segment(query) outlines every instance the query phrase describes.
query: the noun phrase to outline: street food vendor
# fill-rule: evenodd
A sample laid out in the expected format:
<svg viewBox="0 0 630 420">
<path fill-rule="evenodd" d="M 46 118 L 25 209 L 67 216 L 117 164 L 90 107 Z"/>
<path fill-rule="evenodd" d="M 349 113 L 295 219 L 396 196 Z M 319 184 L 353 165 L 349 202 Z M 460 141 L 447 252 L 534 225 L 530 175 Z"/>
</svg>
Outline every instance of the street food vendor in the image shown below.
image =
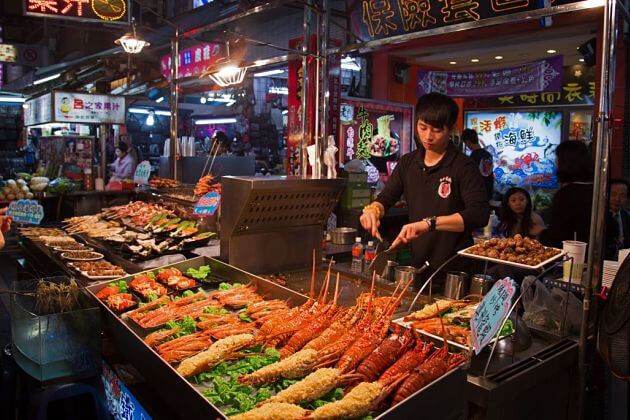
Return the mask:
<svg viewBox="0 0 630 420">
<path fill-rule="evenodd" d="M 459 110 L 457 104 L 450 97 L 436 93 L 429 93 L 419 98 L 415 108 L 416 122 L 416 131 L 420 144 L 418 149 L 403 156 L 390 177 L 384 189 L 373 202 L 364 208 L 360 219 L 363 227 L 373 235 L 377 237 L 381 217 L 404 195 L 408 206 L 409 224 L 404 225 L 393 243 L 393 247 L 411 243 L 412 253 L 412 264 L 417 267 L 428 261 L 434 270 L 459 250 L 473 245 L 471 230 L 485 226 L 489 219 L 489 207 L 486 189 L 477 164 L 462 153 L 450 142 L 449 135 L 456 122 Z"/>
<path fill-rule="evenodd" d="M 133 179 L 136 163 L 131 155 L 129 153 L 128 146 L 125 142 L 120 142 L 115 151 L 117 158 L 110 166 L 112 173 L 111 180 Z"/>
</svg>

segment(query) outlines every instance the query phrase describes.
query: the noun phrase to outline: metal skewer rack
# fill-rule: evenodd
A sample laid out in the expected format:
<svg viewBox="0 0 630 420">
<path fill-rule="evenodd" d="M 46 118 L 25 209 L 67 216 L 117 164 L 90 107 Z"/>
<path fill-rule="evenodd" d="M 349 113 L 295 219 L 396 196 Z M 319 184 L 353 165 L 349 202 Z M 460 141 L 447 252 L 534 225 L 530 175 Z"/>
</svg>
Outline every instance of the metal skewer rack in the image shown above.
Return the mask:
<svg viewBox="0 0 630 420">
<path fill-rule="evenodd" d="M 321 257 L 323 229 L 330 214 L 336 206 L 345 185 L 345 179 L 311 179 L 299 177 L 237 177 L 227 176 L 222 178 L 222 197 L 220 230 L 221 234 L 220 251 L 221 259 L 252 273 L 268 273 L 310 267 L 312 260 L 312 250 L 316 249 L 317 257 Z"/>
</svg>

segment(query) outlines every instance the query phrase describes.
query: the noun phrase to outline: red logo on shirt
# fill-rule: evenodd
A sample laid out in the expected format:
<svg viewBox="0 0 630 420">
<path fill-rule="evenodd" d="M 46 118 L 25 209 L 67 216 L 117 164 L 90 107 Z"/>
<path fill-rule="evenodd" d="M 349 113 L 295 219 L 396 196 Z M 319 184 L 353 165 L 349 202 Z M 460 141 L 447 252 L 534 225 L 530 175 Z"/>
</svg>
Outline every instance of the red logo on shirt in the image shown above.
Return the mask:
<svg viewBox="0 0 630 420">
<path fill-rule="evenodd" d="M 438 195 L 443 198 L 447 198 L 450 196 L 451 192 L 451 185 L 452 181 L 451 177 L 444 177 L 440 179 L 440 183 L 438 189 Z"/>
</svg>

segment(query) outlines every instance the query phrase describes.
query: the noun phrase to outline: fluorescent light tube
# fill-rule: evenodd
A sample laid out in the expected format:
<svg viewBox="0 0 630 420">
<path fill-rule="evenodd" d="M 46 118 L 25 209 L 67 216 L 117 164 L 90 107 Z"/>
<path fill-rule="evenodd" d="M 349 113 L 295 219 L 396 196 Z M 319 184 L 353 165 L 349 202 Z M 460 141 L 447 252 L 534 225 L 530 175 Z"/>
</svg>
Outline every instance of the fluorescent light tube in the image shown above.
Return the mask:
<svg viewBox="0 0 630 420">
<path fill-rule="evenodd" d="M 61 75 L 61 73 L 58 73 L 53 75 L 45 77 L 41 79 L 35 80 L 33 83 L 33 85 L 37 85 L 59 78 Z"/>
<path fill-rule="evenodd" d="M 280 69 L 273 69 L 275 70 L 261 71 L 263 72 L 254 73 L 253 76 L 256 77 L 263 77 L 281 74 L 285 73 L 284 72 L 284 70 Z"/>
<path fill-rule="evenodd" d="M 195 121 L 195 125 L 202 125 L 217 124 L 221 124 L 236 123 L 238 119 L 234 118 L 214 118 L 212 119 L 203 119 L 197 120 Z"/>
</svg>

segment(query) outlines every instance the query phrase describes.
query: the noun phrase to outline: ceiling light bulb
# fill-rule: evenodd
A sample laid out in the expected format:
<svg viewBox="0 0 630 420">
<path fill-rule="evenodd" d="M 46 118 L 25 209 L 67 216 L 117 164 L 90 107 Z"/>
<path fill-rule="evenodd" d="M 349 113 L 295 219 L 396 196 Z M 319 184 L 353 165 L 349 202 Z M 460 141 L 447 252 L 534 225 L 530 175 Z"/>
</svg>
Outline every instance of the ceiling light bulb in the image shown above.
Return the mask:
<svg viewBox="0 0 630 420">
<path fill-rule="evenodd" d="M 580 58 L 579 61 L 580 62 L 585 62 L 585 59 L 584 58 Z"/>
<path fill-rule="evenodd" d="M 200 103 L 203 104 L 205 104 L 207 101 L 206 97 L 202 96 L 200 99 Z"/>
<path fill-rule="evenodd" d="M 549 54 L 555 54 L 557 51 L 553 49 L 548 49 L 546 52 Z"/>
<path fill-rule="evenodd" d="M 458 63 L 455 61 L 450 61 L 449 64 L 454 65 Z"/>
<path fill-rule="evenodd" d="M 499 55 L 498 55 L 494 57 L 496 60 L 502 60 L 503 58 L 503 56 Z"/>
<path fill-rule="evenodd" d="M 156 114 L 152 111 L 149 111 L 149 113 L 147 117 L 145 122 L 147 126 L 153 126 L 155 122 L 155 118 L 154 114 Z"/>
<path fill-rule="evenodd" d="M 480 61 L 479 59 L 475 58 L 474 58 L 470 60 L 472 63 L 476 63 Z"/>
</svg>

